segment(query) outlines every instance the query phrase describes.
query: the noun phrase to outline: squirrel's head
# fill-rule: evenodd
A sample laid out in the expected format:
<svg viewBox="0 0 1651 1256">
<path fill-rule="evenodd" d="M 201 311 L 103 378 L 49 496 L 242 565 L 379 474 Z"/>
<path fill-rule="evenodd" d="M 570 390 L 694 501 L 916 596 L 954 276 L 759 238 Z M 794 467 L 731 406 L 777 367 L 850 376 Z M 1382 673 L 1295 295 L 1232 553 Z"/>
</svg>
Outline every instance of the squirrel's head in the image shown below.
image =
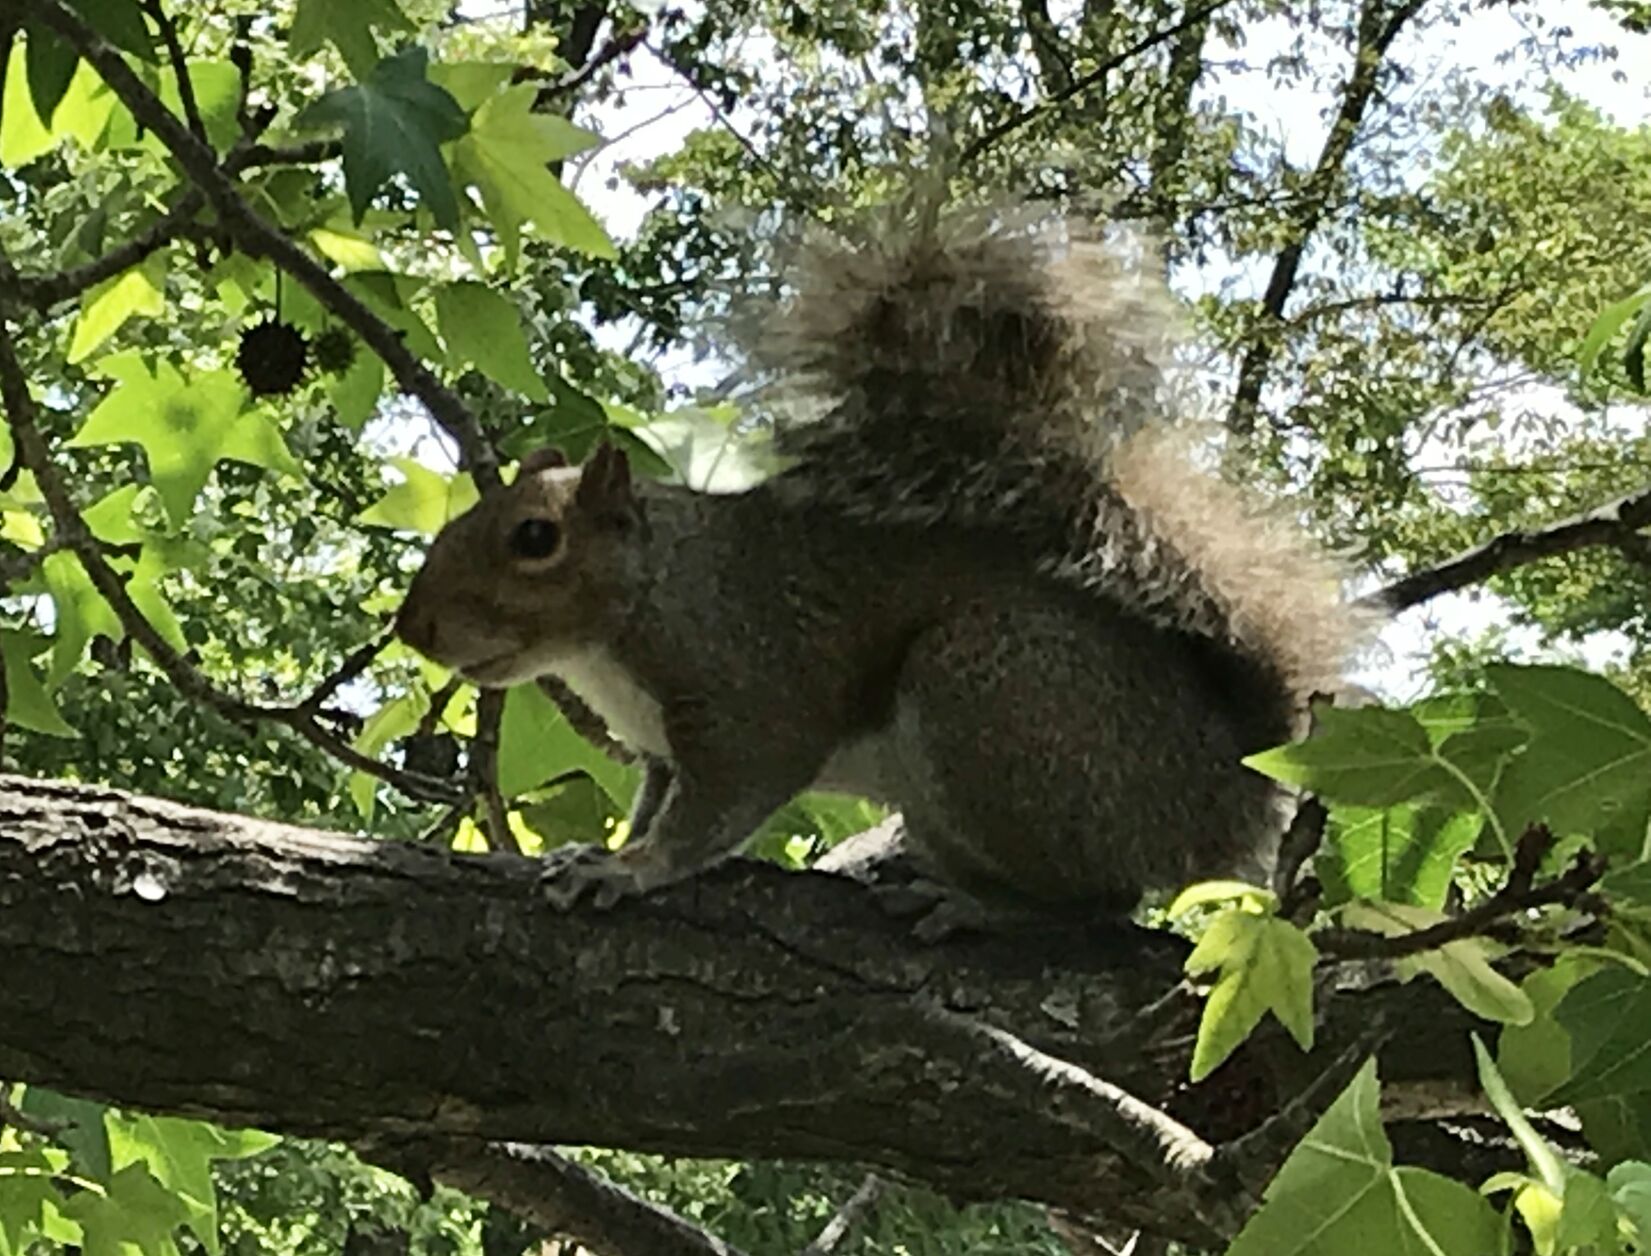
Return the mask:
<svg viewBox="0 0 1651 1256">
<path fill-rule="evenodd" d="M 416 650 L 482 686 L 502 687 L 527 681 L 549 672 L 561 658 L 601 639 L 605 628 L 622 615 L 643 522 L 624 453 L 604 443 L 582 467 L 569 467 L 555 450 L 540 450 L 524 458 L 514 483 L 489 494 L 470 511 L 449 523 L 435 538 L 396 618 L 396 634 Z"/>
</svg>

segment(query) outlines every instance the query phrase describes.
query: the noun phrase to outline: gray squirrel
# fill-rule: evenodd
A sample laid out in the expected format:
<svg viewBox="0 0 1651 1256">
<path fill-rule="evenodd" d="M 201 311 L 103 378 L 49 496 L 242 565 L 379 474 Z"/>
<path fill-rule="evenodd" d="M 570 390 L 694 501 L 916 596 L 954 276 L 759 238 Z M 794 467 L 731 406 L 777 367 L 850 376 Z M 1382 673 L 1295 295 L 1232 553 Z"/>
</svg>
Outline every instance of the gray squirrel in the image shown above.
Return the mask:
<svg viewBox="0 0 1651 1256">
<path fill-rule="evenodd" d="M 933 877 L 973 901 L 1033 911 L 1127 912 L 1145 889 L 1256 870 L 1283 828 L 1283 792 L 1239 760 L 1290 738 L 1309 694 L 1333 687 L 1364 626 L 1341 596 L 1339 568 L 1288 521 L 1196 466 L 1175 426 L 1151 422 L 1167 299 L 1061 221 L 990 208 L 918 215 L 856 243 L 816 241 L 803 256 L 789 302 L 769 306 L 747 350 L 755 365 L 784 384 L 774 443 L 792 465 L 743 493 L 713 494 L 633 478 L 625 454 L 605 444 L 577 469 L 549 450 L 527 456 L 516 478 L 438 534 L 397 618 L 400 637 L 483 687 L 559 676 L 648 764 L 623 848 L 563 855 L 548 885 L 556 902 L 608 902 L 682 879 L 737 850 L 777 808 L 810 787 L 864 794 L 901 810 L 908 848 Z"/>
</svg>

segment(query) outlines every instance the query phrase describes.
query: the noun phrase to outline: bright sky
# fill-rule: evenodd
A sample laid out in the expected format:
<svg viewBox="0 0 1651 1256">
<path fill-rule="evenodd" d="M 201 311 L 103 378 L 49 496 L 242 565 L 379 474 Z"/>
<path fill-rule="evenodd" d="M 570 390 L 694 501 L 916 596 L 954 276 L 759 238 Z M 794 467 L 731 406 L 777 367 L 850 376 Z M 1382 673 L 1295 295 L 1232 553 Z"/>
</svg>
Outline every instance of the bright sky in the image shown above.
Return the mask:
<svg viewBox="0 0 1651 1256">
<path fill-rule="evenodd" d="M 1476 11 L 1454 28 L 1442 27 L 1401 42 L 1395 55 L 1419 69 L 1414 83 L 1397 89 L 1400 93 L 1427 91 L 1452 70 L 1466 71 L 1525 100 L 1535 100 L 1544 83 L 1529 57 L 1507 58 L 1527 40 L 1539 48 L 1616 46 L 1618 57 L 1552 73 L 1568 89 L 1626 124 L 1651 122 L 1651 37 L 1629 35 L 1582 0 L 1543 0 L 1539 17 L 1493 8 Z M 570 174 L 578 192 L 619 238 L 632 234 L 650 205 L 617 174 L 622 165 L 672 151 L 696 128 L 728 124 L 663 64 L 644 51 L 637 52 L 623 97 L 580 119 L 610 141 Z M 1296 163 L 1311 163 L 1323 141 L 1329 95 L 1310 87 L 1280 87 L 1258 69 L 1295 37 L 1288 24 L 1280 21 L 1252 29 L 1247 45 L 1221 58 L 1230 64 L 1208 80 L 1203 90 L 1222 94 L 1231 105 L 1265 120 Z M 1407 614 L 1383 636 L 1383 647 L 1356 679 L 1398 700 L 1416 695 L 1420 684 L 1418 666 L 1427 641 L 1442 633 L 1477 633 L 1503 619 L 1493 599 L 1451 595 Z M 694 364 L 685 352 L 658 363 L 669 381 L 698 387 L 713 382 L 714 366 Z M 1324 40 L 1317 58 L 1332 86 L 1340 75 L 1346 53 Z M 1597 668 L 1623 646 L 1620 639 L 1589 641 L 1582 655 Z M 625 328 L 606 328 L 600 333 L 607 344 L 622 348 L 631 336 Z"/>
</svg>

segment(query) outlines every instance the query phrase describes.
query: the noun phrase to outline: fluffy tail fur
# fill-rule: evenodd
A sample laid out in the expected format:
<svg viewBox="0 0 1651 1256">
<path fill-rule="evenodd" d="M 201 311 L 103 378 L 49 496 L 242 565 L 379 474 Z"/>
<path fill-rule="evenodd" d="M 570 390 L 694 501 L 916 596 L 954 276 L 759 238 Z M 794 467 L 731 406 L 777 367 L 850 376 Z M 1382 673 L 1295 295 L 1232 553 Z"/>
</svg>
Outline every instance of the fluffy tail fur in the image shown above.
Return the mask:
<svg viewBox="0 0 1651 1256">
<path fill-rule="evenodd" d="M 815 239 L 800 252 L 789 309 L 746 338 L 746 352 L 783 390 L 776 414 L 775 445 L 797 462 L 778 482 L 780 492 L 871 522 L 978 529 L 1024 542 L 1053 577 L 1132 608 L 1162 624 L 1213 638 L 1267 667 L 1295 694 L 1334 687 L 1363 627 L 1341 597 L 1341 570 L 1290 522 L 1195 466 L 1185 434 L 1155 418 L 1173 321 L 1169 295 L 1118 255 L 1059 218 L 1000 209 L 890 211 L 858 240 Z"/>
</svg>

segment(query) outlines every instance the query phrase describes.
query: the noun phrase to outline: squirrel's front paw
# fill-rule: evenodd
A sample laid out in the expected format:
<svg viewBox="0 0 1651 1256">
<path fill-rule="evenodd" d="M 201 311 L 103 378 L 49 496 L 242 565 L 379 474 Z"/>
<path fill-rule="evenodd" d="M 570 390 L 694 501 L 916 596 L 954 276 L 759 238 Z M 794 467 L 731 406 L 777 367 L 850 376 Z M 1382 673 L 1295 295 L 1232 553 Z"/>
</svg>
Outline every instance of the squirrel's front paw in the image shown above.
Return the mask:
<svg viewBox="0 0 1651 1256">
<path fill-rule="evenodd" d="M 558 910 L 568 911 L 581 901 L 588 901 L 599 910 L 606 910 L 625 898 L 640 895 L 672 879 L 664 875 L 646 842 L 639 842 L 614 851 L 595 845 L 571 845 L 558 848 L 547 855 L 540 875 L 543 894 Z"/>
</svg>

